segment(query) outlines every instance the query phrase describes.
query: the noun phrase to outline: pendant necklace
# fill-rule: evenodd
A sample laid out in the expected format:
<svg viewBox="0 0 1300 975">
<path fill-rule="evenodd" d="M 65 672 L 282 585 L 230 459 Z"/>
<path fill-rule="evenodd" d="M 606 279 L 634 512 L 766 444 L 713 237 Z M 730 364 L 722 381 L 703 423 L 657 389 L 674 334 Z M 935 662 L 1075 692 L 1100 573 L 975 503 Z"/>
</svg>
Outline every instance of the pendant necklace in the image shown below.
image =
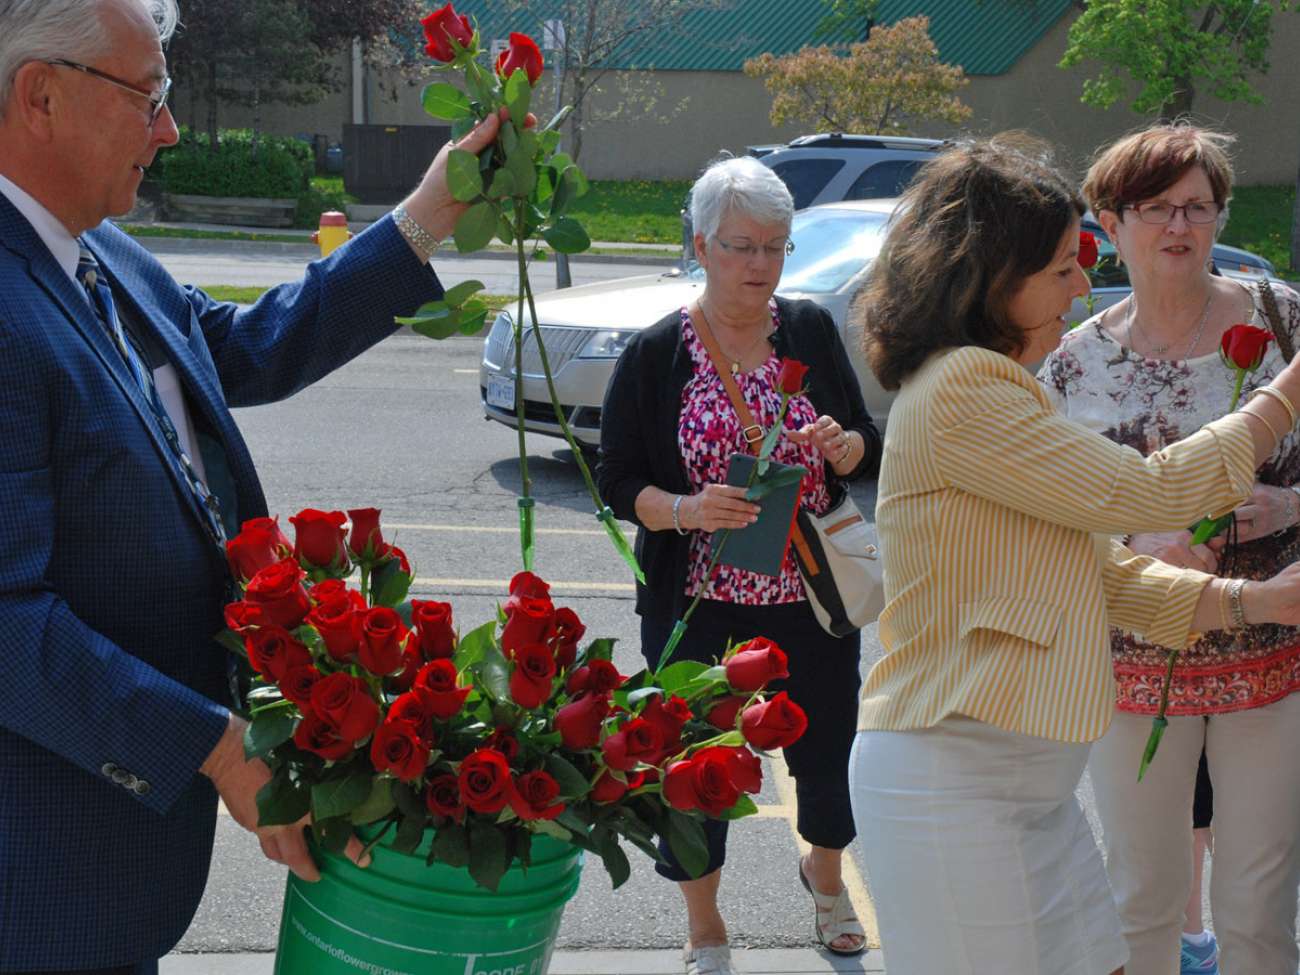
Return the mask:
<svg viewBox="0 0 1300 975">
<path fill-rule="evenodd" d="M 727 356 L 731 374 L 734 378 L 741 373 L 741 363 L 754 349 L 758 347 L 759 343 L 768 339 L 769 334 L 765 326 L 760 335 L 752 342 L 736 357 Z M 702 301 L 697 300 L 701 311 L 705 312 L 706 319 L 712 317 L 705 308 Z"/>
<path fill-rule="evenodd" d="M 1129 346 L 1135 349 L 1134 334 L 1142 338 L 1143 344 L 1147 344 L 1151 355 L 1159 356 L 1164 354 L 1173 346 L 1173 341 L 1160 345 L 1151 344 L 1141 329 L 1138 319 L 1136 293 L 1130 293 L 1130 305 L 1128 323 Z M 1201 339 L 1214 296 L 1212 288 L 1203 307 L 1192 338 L 1182 358 L 1189 358 Z"/>
</svg>

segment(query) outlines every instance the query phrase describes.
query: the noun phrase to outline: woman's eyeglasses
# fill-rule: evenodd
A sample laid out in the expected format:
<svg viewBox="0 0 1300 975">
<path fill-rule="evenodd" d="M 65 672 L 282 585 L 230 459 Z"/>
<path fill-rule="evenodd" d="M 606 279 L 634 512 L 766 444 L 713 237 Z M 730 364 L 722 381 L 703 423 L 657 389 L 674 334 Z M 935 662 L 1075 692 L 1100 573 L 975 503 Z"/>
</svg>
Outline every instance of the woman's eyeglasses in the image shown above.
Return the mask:
<svg viewBox="0 0 1300 975">
<path fill-rule="evenodd" d="M 1151 202 L 1127 205 L 1123 208 L 1133 210 L 1142 222 L 1157 225 L 1165 225 L 1171 222 L 1179 211 L 1182 211 L 1187 222 L 1193 224 L 1211 224 L 1217 219 L 1222 208 L 1215 201 L 1193 201 L 1186 204 L 1178 206 L 1162 202 Z"/>
<path fill-rule="evenodd" d="M 725 253 L 742 257 L 748 260 L 756 256 L 761 252 L 770 260 L 776 260 L 792 254 L 795 248 L 794 242 L 788 238 L 779 243 L 774 242 L 760 246 L 752 243 L 731 243 L 715 237 L 713 238 Z"/>
</svg>

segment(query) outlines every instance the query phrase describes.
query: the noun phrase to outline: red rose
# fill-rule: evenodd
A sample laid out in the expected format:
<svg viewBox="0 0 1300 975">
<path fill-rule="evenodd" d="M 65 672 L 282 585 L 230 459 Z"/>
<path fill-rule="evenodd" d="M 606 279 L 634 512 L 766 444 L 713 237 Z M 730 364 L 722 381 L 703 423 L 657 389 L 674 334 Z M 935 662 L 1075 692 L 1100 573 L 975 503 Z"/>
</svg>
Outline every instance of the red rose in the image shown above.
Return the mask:
<svg viewBox="0 0 1300 975">
<path fill-rule="evenodd" d="M 226 543 L 226 554 L 233 576 L 240 581 L 249 579 L 262 569 L 280 560 L 290 553 L 291 547 L 280 529 L 276 520 L 268 517 L 246 520 L 240 533 Z"/>
<path fill-rule="evenodd" d="M 285 670 L 284 675 L 279 682 L 280 690 L 285 698 L 298 705 L 301 710 L 310 706 L 311 690 L 318 681 L 322 679 L 322 674 L 309 663 L 296 665 Z"/>
<path fill-rule="evenodd" d="M 503 80 L 507 80 L 517 70 L 521 69 L 525 71 L 530 85 L 535 85 L 543 70 L 543 56 L 537 45 L 528 35 L 512 32 L 509 36 L 509 47 L 499 55 L 496 64 L 496 72 Z"/>
<path fill-rule="evenodd" d="M 244 644 L 250 662 L 255 670 L 270 681 L 279 682 L 288 670 L 296 667 L 312 665 L 312 659 L 309 650 L 287 630 L 278 626 L 261 626 L 244 634 Z"/>
<path fill-rule="evenodd" d="M 573 671 L 569 676 L 566 686 L 567 691 L 572 694 L 584 691 L 591 691 L 597 693 L 607 693 L 622 685 L 625 679 L 611 662 L 603 660 L 592 660 L 587 664 Z"/>
<path fill-rule="evenodd" d="M 339 661 L 345 661 L 358 650 L 357 605 L 348 593 L 344 592 L 322 601 L 312 608 L 307 617 L 307 621 L 320 635 L 331 657 Z"/>
<path fill-rule="evenodd" d="M 308 596 L 302 585 L 305 574 L 294 558 L 286 558 L 261 570 L 249 581 L 245 591 L 245 603 L 256 608 L 267 623 L 282 626 L 291 629 L 301 624 L 310 607 Z"/>
<path fill-rule="evenodd" d="M 555 611 L 553 621 L 555 634 L 554 642 L 557 664 L 561 669 L 567 669 L 573 665 L 576 655 L 578 642 L 586 632 L 586 628 L 574 611 L 568 608 L 560 608 Z"/>
<path fill-rule="evenodd" d="M 681 739 L 681 731 L 691 716 L 691 711 L 685 700 L 675 695 L 664 701 L 660 695 L 654 695 L 647 702 L 641 713 L 642 718 L 659 728 L 662 735 L 664 752 L 671 753 L 679 750 Z M 667 754 L 662 754 L 648 764 L 658 764 Z"/>
<path fill-rule="evenodd" d="M 311 705 L 313 710 L 333 725 L 341 738 L 353 742 L 363 739 L 374 731 L 379 719 L 379 709 L 363 679 L 339 672 L 323 677 L 311 690 Z"/>
<path fill-rule="evenodd" d="M 365 603 L 359 592 L 349 589 L 345 581 L 341 579 L 328 579 L 308 587 L 308 596 L 313 604 L 318 604 L 343 595 L 347 595 L 364 608 Z"/>
<path fill-rule="evenodd" d="M 347 546 L 355 559 L 359 561 L 373 561 L 386 555 L 389 546 L 384 542 L 379 522 L 381 510 L 374 508 L 348 509 L 347 514 L 351 524 L 351 533 L 348 539 Z"/>
<path fill-rule="evenodd" d="M 358 616 L 358 644 L 357 651 L 360 662 L 368 670 L 378 676 L 394 672 L 402 666 L 404 645 L 409 633 L 402 620 L 395 610 L 385 607 L 375 607 Z"/>
<path fill-rule="evenodd" d="M 545 771 L 538 770 L 523 774 L 514 783 L 509 794 L 509 804 L 519 818 L 523 820 L 554 819 L 564 811 L 565 806 L 564 802 L 556 802 L 560 793 L 559 785 L 553 777 Z"/>
<path fill-rule="evenodd" d="M 1077 259 L 1079 265 L 1086 270 L 1095 266 L 1099 257 L 1099 246 L 1095 235 L 1087 231 L 1081 231 L 1079 239 L 1079 251 Z"/>
<path fill-rule="evenodd" d="M 411 690 L 418 672 L 425 662 L 419 651 L 418 642 L 414 639 L 408 639 L 404 645 L 401 660 L 401 669 L 396 673 L 385 678 L 385 685 L 387 689 L 401 693 Z"/>
<path fill-rule="evenodd" d="M 404 723 L 410 726 L 424 745 L 431 749 L 436 743 L 437 738 L 432 725 L 433 714 L 426 695 L 417 689 L 399 695 L 390 706 L 386 721 Z"/>
<path fill-rule="evenodd" d="M 688 759 L 672 763 L 663 780 L 663 796 L 670 806 L 682 810 L 698 809 L 712 816 L 720 815 L 735 805 L 743 791 L 755 792 L 757 788 L 744 788 L 754 784 L 752 765 L 741 753 L 748 750 L 722 747 L 709 747 L 701 750 Z"/>
<path fill-rule="evenodd" d="M 798 395 L 803 389 L 803 379 L 809 367 L 797 360 L 785 357 L 782 361 L 778 377 L 778 387 L 783 394 L 790 396 Z"/>
<path fill-rule="evenodd" d="M 355 742 L 339 734 L 338 729 L 330 722 L 311 709 L 305 711 L 293 735 L 295 745 L 305 751 L 312 752 L 327 760 L 336 761 L 350 754 L 355 746 Z"/>
<path fill-rule="evenodd" d="M 730 763 L 729 768 L 732 779 L 741 790 L 756 795 L 762 788 L 762 768 L 761 761 L 757 755 L 745 747 L 731 747 L 721 746 L 722 750 L 730 753 Z"/>
<path fill-rule="evenodd" d="M 556 672 L 554 656 L 546 645 L 541 643 L 530 643 L 520 646 L 514 656 L 514 666 L 510 680 L 510 694 L 515 703 L 527 709 L 538 708 L 549 699 L 552 691 L 552 682 Z"/>
<path fill-rule="evenodd" d="M 508 762 L 514 760 L 519 752 L 519 744 L 517 738 L 512 735 L 509 729 L 498 727 L 484 742 L 483 747 L 493 749 L 504 755 Z"/>
<path fill-rule="evenodd" d="M 746 704 L 749 698 L 745 696 L 729 696 L 720 699 L 711 706 L 706 717 L 707 722 L 714 727 L 725 731 L 734 730 L 736 726 L 736 720 L 741 708 Z"/>
<path fill-rule="evenodd" d="M 508 618 L 501 634 L 501 644 L 504 655 L 510 660 L 523 644 L 548 643 L 554 633 L 554 622 L 555 610 L 548 597 L 512 596 L 504 608 Z"/>
<path fill-rule="evenodd" d="M 452 4 L 448 3 L 420 20 L 426 39 L 426 54 L 438 61 L 448 63 L 454 61 L 455 55 L 450 42 L 453 37 L 461 47 L 468 48 L 472 42 L 474 31 L 467 17 L 456 13 Z"/>
<path fill-rule="evenodd" d="M 490 814 L 499 812 L 507 803 L 511 789 L 511 783 L 509 766 L 504 756 L 492 749 L 480 748 L 465 758 L 461 764 L 458 775 L 458 784 L 461 797 L 470 810 Z"/>
<path fill-rule="evenodd" d="M 1269 330 L 1240 323 L 1232 326 L 1224 332 L 1221 341 L 1221 356 L 1228 367 L 1248 371 L 1258 368 L 1268 344 L 1274 337 Z"/>
<path fill-rule="evenodd" d="M 426 660 L 451 657 L 455 648 L 455 632 L 453 626 L 451 604 L 437 601 L 411 600 L 412 620 L 415 627 L 422 653 Z"/>
<path fill-rule="evenodd" d="M 402 573 L 409 576 L 411 575 L 411 568 L 407 557 L 403 550 L 395 545 L 388 545 L 387 560 L 395 559 L 399 562 L 399 567 Z"/>
<path fill-rule="evenodd" d="M 465 818 L 466 808 L 461 798 L 457 775 L 445 773 L 434 777 L 429 781 L 425 794 L 425 805 L 433 815 L 450 818 L 461 824 Z"/>
<path fill-rule="evenodd" d="M 347 563 L 344 526 L 347 519 L 343 512 L 335 511 L 327 512 L 308 508 L 289 518 L 295 529 L 294 556 L 299 562 L 322 568 L 337 568 Z"/>
<path fill-rule="evenodd" d="M 788 747 L 800 738 L 806 730 L 808 722 L 804 710 L 789 698 L 785 691 L 781 691 L 768 701 L 752 705 L 743 712 L 741 729 L 744 737 L 753 747 L 763 750 Z"/>
<path fill-rule="evenodd" d="M 523 597 L 549 599 L 550 585 L 532 572 L 523 571 L 515 574 L 512 578 L 508 589 L 509 595 L 513 597 Z"/>
<path fill-rule="evenodd" d="M 411 781 L 421 776 L 428 762 L 429 751 L 420 739 L 415 728 L 404 722 L 385 721 L 375 733 L 371 746 L 371 761 L 377 772 L 391 772 L 398 780 Z"/>
<path fill-rule="evenodd" d="M 602 724 L 610 709 L 608 696 L 591 692 L 580 692 L 570 702 L 557 710 L 554 720 L 554 727 L 560 734 L 564 747 L 576 751 L 597 747 Z"/>
<path fill-rule="evenodd" d="M 734 690 L 742 692 L 752 692 L 760 689 L 773 680 L 789 677 L 787 656 L 774 642 L 762 637 L 757 637 L 742 645 L 733 656 L 725 661 L 725 670 L 727 681 Z"/>
<path fill-rule="evenodd" d="M 243 601 L 227 604 L 224 610 L 224 620 L 227 627 L 237 633 L 242 633 L 243 630 L 260 625 L 265 621 L 265 617 L 260 608 Z"/>
<path fill-rule="evenodd" d="M 458 686 L 458 676 L 456 667 L 450 659 L 440 658 L 425 664 L 418 673 L 415 680 L 415 688 L 423 692 L 430 713 L 440 720 L 447 720 L 459 713 L 472 688 Z"/>
<path fill-rule="evenodd" d="M 619 771 L 629 771 L 639 763 L 655 757 L 662 751 L 664 744 L 662 729 L 639 716 L 629 721 L 617 732 L 606 738 L 602 744 L 602 750 L 605 762 L 609 767 Z"/>
<path fill-rule="evenodd" d="M 629 786 L 617 778 L 607 770 L 603 770 L 598 776 L 589 793 L 589 798 L 594 802 L 606 804 L 616 801 L 629 791 Z"/>
</svg>

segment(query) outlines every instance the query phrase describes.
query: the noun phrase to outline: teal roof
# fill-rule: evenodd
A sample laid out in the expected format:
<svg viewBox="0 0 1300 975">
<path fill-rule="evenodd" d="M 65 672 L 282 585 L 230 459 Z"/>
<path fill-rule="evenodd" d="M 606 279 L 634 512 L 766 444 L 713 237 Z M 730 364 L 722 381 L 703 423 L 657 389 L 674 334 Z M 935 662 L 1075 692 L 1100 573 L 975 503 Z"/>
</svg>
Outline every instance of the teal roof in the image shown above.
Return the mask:
<svg viewBox="0 0 1300 975">
<path fill-rule="evenodd" d="M 680 17 L 680 29 L 654 41 L 627 44 L 610 59 L 611 68 L 695 71 L 741 71 L 745 60 L 768 51 L 781 56 L 822 40 L 813 37 L 828 8 L 824 0 L 721 0 L 721 9 L 695 10 Z M 884 24 L 921 13 L 930 16 L 930 31 L 944 62 L 960 64 L 969 75 L 1000 74 L 1010 69 L 1073 5 L 1070 0 L 881 0 L 876 18 Z M 559 14 L 573 0 L 530 0 L 525 11 L 499 0 L 466 0 L 455 5 L 458 12 L 468 14 L 476 21 L 487 47 L 493 38 L 505 38 L 512 28 L 541 39 L 541 21 Z M 425 0 L 430 10 L 441 3 Z"/>
</svg>

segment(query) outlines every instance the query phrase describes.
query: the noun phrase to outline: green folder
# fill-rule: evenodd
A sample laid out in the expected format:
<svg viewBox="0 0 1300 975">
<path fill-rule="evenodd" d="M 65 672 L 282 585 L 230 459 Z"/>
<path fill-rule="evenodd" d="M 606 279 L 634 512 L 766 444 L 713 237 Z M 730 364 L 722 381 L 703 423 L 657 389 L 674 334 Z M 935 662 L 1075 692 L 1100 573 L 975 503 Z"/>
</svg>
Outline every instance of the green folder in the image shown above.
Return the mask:
<svg viewBox="0 0 1300 975">
<path fill-rule="evenodd" d="M 788 545 L 801 492 L 802 478 L 806 472 L 803 467 L 770 462 L 763 481 L 777 483 L 774 487 L 756 483 L 750 494 L 765 492 L 758 500 L 761 509 L 756 521 L 745 528 L 713 532 L 711 552 L 716 553 L 719 545 L 724 545 L 718 562 L 757 573 L 772 576 L 779 575 Z M 731 456 L 726 483 L 735 486 L 745 486 L 758 459 L 753 454 L 736 452 Z"/>
</svg>

